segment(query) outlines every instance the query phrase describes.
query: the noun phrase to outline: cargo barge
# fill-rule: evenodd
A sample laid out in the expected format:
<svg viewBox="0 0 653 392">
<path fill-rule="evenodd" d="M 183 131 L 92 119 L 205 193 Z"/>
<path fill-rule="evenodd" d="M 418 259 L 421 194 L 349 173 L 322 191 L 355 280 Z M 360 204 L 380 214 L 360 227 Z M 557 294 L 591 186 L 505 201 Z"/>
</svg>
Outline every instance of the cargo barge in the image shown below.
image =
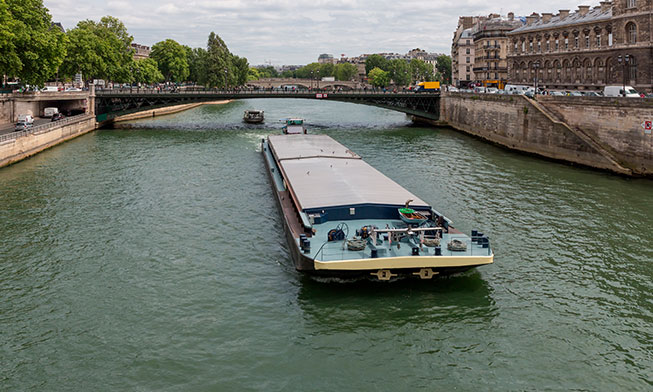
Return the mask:
<svg viewBox="0 0 653 392">
<path fill-rule="evenodd" d="M 296 269 L 307 274 L 326 277 L 365 278 L 385 281 L 408 277 L 422 279 L 464 271 L 474 267 L 492 263 L 494 255 L 487 236 L 475 230 L 469 236 L 455 229 L 451 221 L 428 204 L 365 162 L 361 157 L 326 135 L 288 134 L 270 136 L 262 141 L 262 154 L 284 222 L 284 231 L 290 247 L 290 252 Z"/>
</svg>

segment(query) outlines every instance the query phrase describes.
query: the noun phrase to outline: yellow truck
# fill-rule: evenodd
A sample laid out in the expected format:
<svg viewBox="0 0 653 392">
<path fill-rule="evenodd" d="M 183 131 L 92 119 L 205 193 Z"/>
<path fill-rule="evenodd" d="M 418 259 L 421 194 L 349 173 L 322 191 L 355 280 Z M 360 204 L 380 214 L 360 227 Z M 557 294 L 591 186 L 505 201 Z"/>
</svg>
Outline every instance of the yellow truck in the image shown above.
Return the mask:
<svg viewBox="0 0 653 392">
<path fill-rule="evenodd" d="M 440 84 L 439 80 L 434 82 L 422 82 L 418 84 L 415 90 L 415 92 L 440 92 Z"/>
</svg>

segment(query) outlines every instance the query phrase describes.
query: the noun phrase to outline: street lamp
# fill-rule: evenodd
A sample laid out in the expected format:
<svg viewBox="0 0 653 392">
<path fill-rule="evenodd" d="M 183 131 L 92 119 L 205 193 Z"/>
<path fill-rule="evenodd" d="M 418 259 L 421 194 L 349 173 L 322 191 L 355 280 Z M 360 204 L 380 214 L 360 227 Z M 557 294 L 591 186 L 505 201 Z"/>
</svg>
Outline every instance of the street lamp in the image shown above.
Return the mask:
<svg viewBox="0 0 653 392">
<path fill-rule="evenodd" d="M 224 85 L 224 89 L 227 90 L 227 78 L 228 70 L 226 69 L 223 71 L 225 72 Z"/>
<path fill-rule="evenodd" d="M 310 73 L 311 74 L 310 81 L 310 87 L 312 91 L 313 88 L 313 82 L 314 76 L 314 72 L 312 69 Z"/>
<path fill-rule="evenodd" d="M 538 72 L 540 67 L 540 63 L 538 59 L 533 65 L 533 67 L 535 71 L 535 77 L 534 81 L 535 89 L 535 95 L 539 94 L 538 93 Z"/>
<path fill-rule="evenodd" d="M 618 63 L 623 66 L 623 86 L 622 93 L 624 97 L 626 96 L 625 85 L 626 87 L 627 69 L 630 62 L 631 58 L 629 54 L 627 54 L 622 57 L 620 54 L 617 58 Z"/>
</svg>

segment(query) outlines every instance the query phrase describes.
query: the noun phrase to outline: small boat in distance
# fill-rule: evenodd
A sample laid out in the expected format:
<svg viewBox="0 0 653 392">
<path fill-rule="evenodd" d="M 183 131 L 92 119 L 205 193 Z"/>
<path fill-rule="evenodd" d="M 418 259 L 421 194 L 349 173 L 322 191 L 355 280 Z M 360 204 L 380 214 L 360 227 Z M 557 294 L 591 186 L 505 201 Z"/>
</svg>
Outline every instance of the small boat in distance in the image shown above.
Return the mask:
<svg viewBox="0 0 653 392">
<path fill-rule="evenodd" d="M 264 111 L 262 110 L 245 110 L 244 112 L 243 121 L 247 123 L 262 123 L 264 120 Z"/>
<path fill-rule="evenodd" d="M 286 124 L 282 128 L 284 134 L 306 134 L 307 131 L 303 124 L 304 120 L 297 118 L 289 118 L 284 120 Z"/>
</svg>

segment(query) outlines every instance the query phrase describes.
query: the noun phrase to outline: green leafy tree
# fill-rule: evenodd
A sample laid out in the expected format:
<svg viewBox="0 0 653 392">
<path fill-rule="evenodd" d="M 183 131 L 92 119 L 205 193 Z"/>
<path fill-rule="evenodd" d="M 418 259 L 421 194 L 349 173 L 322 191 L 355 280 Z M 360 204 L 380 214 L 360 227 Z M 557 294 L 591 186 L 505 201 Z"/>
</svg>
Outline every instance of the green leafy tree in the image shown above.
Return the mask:
<svg viewBox="0 0 653 392">
<path fill-rule="evenodd" d="M 248 77 L 248 81 L 251 81 L 260 79 L 261 77 L 259 70 L 257 68 L 251 67 L 252 68 L 249 68 L 247 79 Z"/>
<path fill-rule="evenodd" d="M 235 76 L 235 83 L 237 86 L 241 86 L 247 83 L 249 72 L 249 64 L 247 58 L 242 58 L 234 55 L 232 58 L 233 71 Z"/>
<path fill-rule="evenodd" d="M 307 65 L 296 70 L 296 74 L 297 78 L 308 79 L 315 79 L 321 77 L 320 73 L 321 69 L 321 65 L 316 62 Z"/>
<path fill-rule="evenodd" d="M 130 82 L 134 68 L 133 51 L 131 47 L 132 38 L 123 24 L 118 19 L 108 16 L 97 22 L 89 20 L 79 22 L 76 27 L 67 33 L 68 40 L 67 55 L 61 67 L 63 74 L 69 77 L 73 77 L 77 73 L 81 72 L 86 80 L 99 79 L 104 79 L 117 82 Z"/>
<path fill-rule="evenodd" d="M 404 60 L 400 59 L 394 59 L 389 62 L 389 69 L 390 77 L 396 85 L 401 86 L 406 86 L 410 84 L 412 77 L 411 71 L 408 62 Z"/>
<path fill-rule="evenodd" d="M 213 32 L 211 32 L 208 39 L 207 52 L 206 75 L 206 80 L 204 84 L 210 87 L 227 87 L 233 85 L 235 80 L 234 76 L 234 72 L 231 59 L 232 55 L 223 40 L 218 35 Z"/>
<path fill-rule="evenodd" d="M 377 54 L 373 54 L 366 59 L 365 64 L 366 69 L 366 73 L 369 77 L 370 72 L 375 68 L 380 68 L 381 70 L 388 71 L 389 62 L 386 58 L 382 56 Z"/>
<path fill-rule="evenodd" d="M 348 81 L 353 79 L 358 73 L 358 69 L 354 64 L 348 63 L 343 63 L 335 65 L 334 75 L 338 81 Z"/>
<path fill-rule="evenodd" d="M 166 81 L 181 82 L 186 80 L 190 74 L 186 50 L 181 44 L 171 39 L 167 39 L 153 45 L 150 55 L 157 62 L 159 69 L 164 76 Z"/>
<path fill-rule="evenodd" d="M 66 54 L 66 37 L 60 30 L 51 27 L 51 17 L 41 0 L 0 0 L 0 73 L 9 77 L 18 78 L 24 83 L 36 85 L 42 85 L 56 73 Z"/>
<path fill-rule="evenodd" d="M 325 63 L 320 65 L 319 69 L 320 77 L 330 77 L 334 76 L 335 65 L 331 63 Z"/>
<path fill-rule="evenodd" d="M 421 60 L 417 59 L 412 59 L 409 64 L 409 66 L 413 80 L 420 81 L 435 81 L 435 76 L 433 72 L 433 67 L 429 64 Z"/>
<path fill-rule="evenodd" d="M 204 84 L 207 78 L 207 65 L 208 53 L 205 49 L 201 48 L 192 48 L 185 46 L 184 48 L 186 52 L 188 65 L 189 65 L 189 73 L 188 80 L 198 84 Z"/>
<path fill-rule="evenodd" d="M 155 60 L 151 58 L 147 58 L 134 61 L 133 81 L 137 83 L 151 84 L 156 83 L 161 81 L 165 78 L 159 70 L 158 66 Z"/>
<path fill-rule="evenodd" d="M 437 57 L 437 63 L 436 67 L 438 71 L 441 75 L 442 81 L 447 84 L 451 84 L 452 72 L 452 60 L 450 56 L 444 54 Z"/>
<path fill-rule="evenodd" d="M 390 81 L 390 73 L 381 69 L 377 67 L 377 68 L 372 69 L 368 75 L 369 80 L 370 80 L 372 85 L 376 87 L 385 87 L 389 85 Z"/>
<path fill-rule="evenodd" d="M 290 70 L 284 70 L 280 75 L 281 77 L 286 78 L 296 78 L 296 71 Z"/>
<path fill-rule="evenodd" d="M 279 77 L 279 75 L 275 68 L 271 66 L 267 66 L 263 67 L 258 67 L 259 73 L 261 78 L 275 78 Z"/>
</svg>

